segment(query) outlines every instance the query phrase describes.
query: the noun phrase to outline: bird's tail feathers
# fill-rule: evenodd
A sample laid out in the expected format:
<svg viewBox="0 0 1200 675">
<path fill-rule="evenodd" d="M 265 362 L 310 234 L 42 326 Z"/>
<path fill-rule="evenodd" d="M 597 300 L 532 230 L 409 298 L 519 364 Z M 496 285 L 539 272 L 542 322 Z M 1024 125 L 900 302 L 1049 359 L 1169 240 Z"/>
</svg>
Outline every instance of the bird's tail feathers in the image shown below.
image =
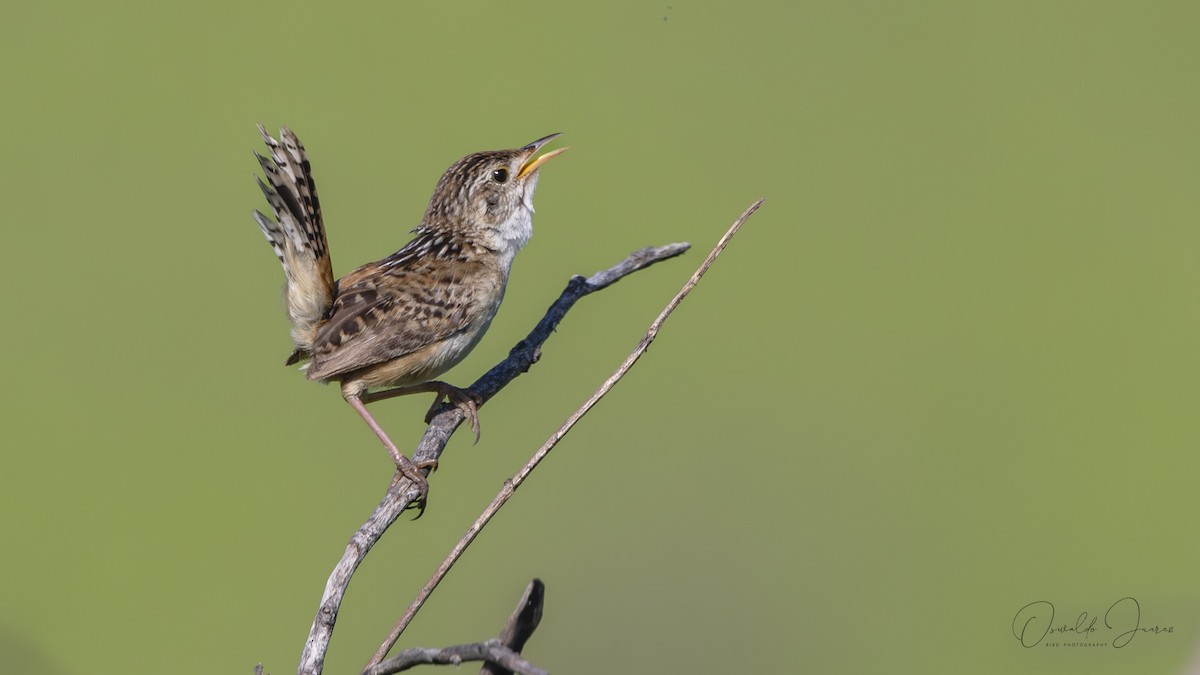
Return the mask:
<svg viewBox="0 0 1200 675">
<path fill-rule="evenodd" d="M 287 362 L 294 363 L 310 353 L 317 326 L 324 319 L 333 302 L 335 287 L 325 230 L 310 165 L 303 146 L 291 130 L 284 126 L 277 141 L 259 124 L 259 129 L 269 150 L 269 158 L 255 152 L 267 179 L 258 178 L 258 183 L 272 211 L 274 218 L 255 210 L 254 217 L 282 265 L 285 273 L 284 295 L 296 350 Z"/>
</svg>

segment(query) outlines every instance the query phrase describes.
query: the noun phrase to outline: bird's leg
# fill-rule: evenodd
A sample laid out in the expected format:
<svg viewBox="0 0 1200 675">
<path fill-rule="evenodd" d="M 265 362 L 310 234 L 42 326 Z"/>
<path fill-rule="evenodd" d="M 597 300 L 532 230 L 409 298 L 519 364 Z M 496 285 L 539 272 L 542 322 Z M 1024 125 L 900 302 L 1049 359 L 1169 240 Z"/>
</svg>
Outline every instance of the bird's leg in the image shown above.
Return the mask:
<svg viewBox="0 0 1200 675">
<path fill-rule="evenodd" d="M 426 415 L 425 422 L 430 422 L 443 397 L 462 411 L 466 419 L 471 422 L 471 428 L 475 435 L 476 444 L 480 437 L 480 429 L 477 411 L 478 407 L 478 399 L 476 395 L 467 389 L 462 389 L 440 381 L 431 381 L 422 384 L 396 388 L 375 392 L 368 392 L 361 395 L 362 403 L 367 403 L 403 395 L 434 392 L 438 394 Z"/>
<path fill-rule="evenodd" d="M 423 512 L 429 490 L 427 478 L 420 470 L 424 468 L 436 469 L 437 460 L 416 463 L 400 452 L 387 435 L 369 413 L 360 397 L 355 395 L 348 395 L 344 398 L 354 408 L 383 444 L 391 456 L 400 474 L 414 482 L 421 494 L 421 508 Z"/>
</svg>

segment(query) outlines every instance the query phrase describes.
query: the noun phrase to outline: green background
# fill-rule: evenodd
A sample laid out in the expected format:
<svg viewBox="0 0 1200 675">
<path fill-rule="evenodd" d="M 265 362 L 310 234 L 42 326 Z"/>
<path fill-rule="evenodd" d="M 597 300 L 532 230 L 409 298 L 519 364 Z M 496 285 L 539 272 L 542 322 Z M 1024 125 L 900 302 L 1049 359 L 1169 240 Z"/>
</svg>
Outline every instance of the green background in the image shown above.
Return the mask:
<svg viewBox="0 0 1200 675">
<path fill-rule="evenodd" d="M 458 433 L 443 459 L 425 519 L 395 525 L 356 576 L 335 632 L 326 672 L 356 672 L 431 571 L 498 487 L 613 369 L 735 216 L 759 195 L 768 200 L 669 323 L 645 359 L 561 444 L 438 590 L 400 644 L 437 647 L 494 635 L 530 577 L 548 583 L 547 615 L 525 654 L 551 672 L 781 672 L 1178 673 L 1192 662 L 1200 620 L 1200 548 L 1196 533 L 1200 384 L 1197 233 L 1199 5 L 1192 3 L 1019 2 L 823 3 L 800 2 L 408 3 L 10 3 L 0 18 L 3 332 L 0 656 L 8 673 L 248 673 L 257 661 L 276 674 L 293 670 L 329 570 L 390 479 L 386 454 L 332 387 L 317 387 L 281 365 L 290 348 L 278 290 L 283 275 L 249 214 L 264 203 L 253 181 L 258 123 L 293 126 L 311 152 L 339 275 L 404 244 L 443 168 L 470 151 L 514 146 L 558 130 L 572 150 L 543 170 L 533 242 L 518 258 L 505 304 L 485 341 L 446 379 L 465 385 L 507 354 L 575 273 L 594 273 L 639 247 L 688 240 L 697 248 L 581 302 L 546 347 L 542 361 L 482 411 L 483 442 Z M 1127 648 L 1020 647 L 1009 627 L 1018 608 L 1037 599 L 1055 602 L 1060 625 L 1127 596 L 1141 602 L 1143 623 L 1175 627 L 1172 634 L 1140 635 Z M 403 449 L 415 445 L 428 397 L 382 402 L 375 413 Z"/>
</svg>

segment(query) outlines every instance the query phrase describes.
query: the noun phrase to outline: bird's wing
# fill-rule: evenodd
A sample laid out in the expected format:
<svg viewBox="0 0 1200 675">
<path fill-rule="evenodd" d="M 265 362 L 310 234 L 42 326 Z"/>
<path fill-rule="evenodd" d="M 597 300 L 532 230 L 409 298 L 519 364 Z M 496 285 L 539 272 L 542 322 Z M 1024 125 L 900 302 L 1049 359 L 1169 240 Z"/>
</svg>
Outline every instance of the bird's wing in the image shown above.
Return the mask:
<svg viewBox="0 0 1200 675">
<path fill-rule="evenodd" d="M 472 261 L 457 261 L 451 266 L 443 260 L 430 264 L 419 260 L 406 265 L 386 266 L 386 262 L 372 263 L 352 272 L 342 279 L 329 318 L 318 328 L 313 350 L 313 359 L 307 370 L 308 379 L 327 380 L 343 374 L 396 359 L 466 331 L 477 330 L 492 317 L 503 280 L 489 274 L 486 265 Z"/>
</svg>

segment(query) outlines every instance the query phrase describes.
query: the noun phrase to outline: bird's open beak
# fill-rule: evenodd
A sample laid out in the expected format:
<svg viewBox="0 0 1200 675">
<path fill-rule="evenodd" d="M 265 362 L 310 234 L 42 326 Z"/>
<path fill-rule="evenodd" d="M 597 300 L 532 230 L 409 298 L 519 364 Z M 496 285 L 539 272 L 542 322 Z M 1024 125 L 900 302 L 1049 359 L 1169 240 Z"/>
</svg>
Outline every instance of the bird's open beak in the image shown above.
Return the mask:
<svg viewBox="0 0 1200 675">
<path fill-rule="evenodd" d="M 534 173 L 546 162 L 552 158 L 566 151 L 568 147 L 560 148 L 539 156 L 534 157 L 538 151 L 542 147 L 561 134 L 555 133 L 544 137 L 533 142 L 520 149 L 525 153 L 527 153 L 526 158 L 519 171 L 517 177 L 524 178 Z"/>
</svg>

